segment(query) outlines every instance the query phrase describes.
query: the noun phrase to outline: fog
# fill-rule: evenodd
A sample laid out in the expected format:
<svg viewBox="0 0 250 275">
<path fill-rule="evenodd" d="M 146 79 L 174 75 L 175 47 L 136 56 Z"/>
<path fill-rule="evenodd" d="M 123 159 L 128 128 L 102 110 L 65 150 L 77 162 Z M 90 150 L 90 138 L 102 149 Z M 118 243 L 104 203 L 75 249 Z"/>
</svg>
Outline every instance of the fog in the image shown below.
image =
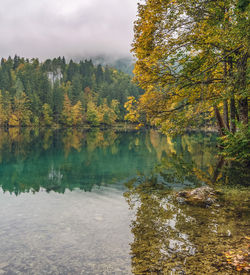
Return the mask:
<svg viewBox="0 0 250 275">
<path fill-rule="evenodd" d="M 49 58 L 58 56 L 75 57 L 79 57 L 83 56 L 88 57 L 100 55 L 123 57 L 129 56 L 131 44 L 133 39 L 133 22 L 136 18 L 137 0 L 21 0 L 1 0 L 0 9 L 0 56 L 5 57 L 16 54 L 26 57 L 37 57 L 41 59 Z"/>
</svg>

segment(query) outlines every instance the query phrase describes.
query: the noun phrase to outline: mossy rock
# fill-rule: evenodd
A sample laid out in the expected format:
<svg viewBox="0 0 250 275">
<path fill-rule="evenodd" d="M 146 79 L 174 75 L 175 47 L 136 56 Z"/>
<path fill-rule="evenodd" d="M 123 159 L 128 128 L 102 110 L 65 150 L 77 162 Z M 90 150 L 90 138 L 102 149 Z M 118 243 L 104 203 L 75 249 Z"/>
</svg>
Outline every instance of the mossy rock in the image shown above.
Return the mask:
<svg viewBox="0 0 250 275">
<path fill-rule="evenodd" d="M 216 201 L 216 193 L 213 188 L 212 188 L 208 186 L 204 186 L 190 190 L 185 190 L 178 192 L 176 196 L 179 203 L 188 203 L 193 205 L 204 206 L 209 206 L 215 203 Z"/>
</svg>

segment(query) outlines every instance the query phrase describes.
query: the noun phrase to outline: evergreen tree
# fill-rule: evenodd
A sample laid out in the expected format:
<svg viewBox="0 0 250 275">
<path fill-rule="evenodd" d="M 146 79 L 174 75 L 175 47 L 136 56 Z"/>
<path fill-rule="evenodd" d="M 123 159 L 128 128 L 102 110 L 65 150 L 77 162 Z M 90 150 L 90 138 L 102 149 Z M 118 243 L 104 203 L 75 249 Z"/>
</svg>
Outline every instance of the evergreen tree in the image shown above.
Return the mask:
<svg viewBox="0 0 250 275">
<path fill-rule="evenodd" d="M 98 125 L 101 123 L 109 124 L 114 122 L 117 116 L 121 118 L 125 110 L 123 105 L 129 94 L 137 97 L 138 89 L 131 81 L 130 77 L 107 66 L 104 68 L 100 65 L 94 66 L 92 60 L 86 60 L 76 63 L 71 60 L 67 65 L 64 57 L 48 59 L 41 63 L 37 58 L 25 59 L 15 55 L 14 58 L 1 59 L 0 74 L 0 88 L 1 92 L 0 105 L 0 123 L 1 127 L 6 126 L 16 127 L 29 126 L 36 126 L 43 125 L 48 127 L 53 125 L 53 123 L 60 124 L 67 126 L 77 126 L 83 124 L 83 118 L 93 125 Z"/>
<path fill-rule="evenodd" d="M 99 64 L 97 67 L 95 75 L 96 77 L 96 81 L 97 85 L 98 85 L 103 82 L 104 78 L 103 70 L 101 65 Z"/>
<path fill-rule="evenodd" d="M 43 106 L 42 110 L 43 118 L 43 124 L 46 126 L 51 126 L 53 122 L 52 113 L 52 112 L 51 108 L 49 104 L 45 103 Z"/>
</svg>

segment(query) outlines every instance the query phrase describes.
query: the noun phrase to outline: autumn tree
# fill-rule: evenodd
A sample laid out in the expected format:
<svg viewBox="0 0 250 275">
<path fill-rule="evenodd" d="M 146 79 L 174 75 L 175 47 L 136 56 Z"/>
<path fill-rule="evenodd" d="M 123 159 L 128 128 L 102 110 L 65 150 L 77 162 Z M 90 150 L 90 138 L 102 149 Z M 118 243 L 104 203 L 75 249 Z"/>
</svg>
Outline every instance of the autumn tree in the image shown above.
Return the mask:
<svg viewBox="0 0 250 275">
<path fill-rule="evenodd" d="M 45 126 L 51 126 L 53 122 L 52 111 L 52 110 L 49 104 L 45 103 L 43 106 L 43 112 L 42 110 L 43 116 L 43 122 Z"/>
<path fill-rule="evenodd" d="M 148 122 L 161 127 L 164 132 L 173 133 L 179 132 L 188 127 L 197 127 L 197 119 L 202 116 L 208 118 L 215 117 L 221 135 L 225 135 L 226 129 L 235 132 L 235 123 L 236 119 L 246 125 L 248 124 L 248 99 L 249 93 L 247 88 L 249 36 L 249 27 L 247 14 L 249 10 L 249 5 L 243 5 L 244 9 L 240 8 L 238 0 L 229 0 L 221 1 L 168 0 L 164 1 L 158 0 L 146 0 L 144 4 L 138 4 L 138 17 L 135 23 L 135 33 L 133 45 L 133 51 L 137 59 L 134 72 L 135 79 L 146 92 L 137 101 L 132 97 L 126 105 L 129 111 L 128 118 L 139 120 L 144 119 Z"/>
<path fill-rule="evenodd" d="M 0 125 L 3 126 L 6 120 L 4 109 L 3 102 L 2 92 L 0 90 Z"/>
<path fill-rule="evenodd" d="M 12 111 L 11 106 L 11 100 L 10 96 L 8 92 L 5 92 L 4 95 L 0 89 L 0 127 L 5 126 L 7 126 L 8 122 L 10 116 Z"/>
<path fill-rule="evenodd" d="M 101 116 L 101 122 L 105 124 L 110 125 L 114 124 L 117 118 L 117 116 L 115 112 L 116 103 L 114 101 L 112 107 L 109 107 L 106 99 L 104 99 L 104 101 L 102 105 L 100 106 L 99 111 L 99 112 Z"/>
<path fill-rule="evenodd" d="M 87 122 L 93 125 L 94 126 L 98 126 L 100 124 L 101 116 L 95 103 L 91 101 L 89 101 L 87 105 L 87 109 L 86 116 Z"/>
<path fill-rule="evenodd" d="M 24 92 L 18 91 L 14 98 L 13 112 L 10 117 L 9 120 L 9 125 L 12 126 L 19 126 L 17 127 L 24 126 L 29 126 L 31 125 L 31 121 L 32 113 L 30 109 L 30 101 L 26 94 Z"/>
<path fill-rule="evenodd" d="M 73 126 L 77 126 L 81 124 L 83 119 L 83 115 L 82 114 L 83 110 L 82 105 L 80 101 L 78 101 L 72 108 L 72 118 L 73 122 L 72 123 Z"/>
<path fill-rule="evenodd" d="M 63 107 L 62 114 L 62 122 L 63 124 L 68 126 L 72 126 L 73 121 L 72 110 L 72 106 L 69 98 L 67 94 L 65 94 L 64 97 Z"/>
<path fill-rule="evenodd" d="M 131 82 L 131 77 L 125 74 L 107 66 L 104 69 L 102 65 L 95 66 L 91 60 L 85 60 L 78 63 L 72 60 L 67 64 L 65 58 L 60 57 L 46 60 L 41 63 L 37 58 L 27 59 L 15 55 L 14 58 L 9 57 L 8 59 L 1 58 L 0 65 L 0 88 L 1 92 L 0 105 L 0 127 L 37 126 L 42 125 L 51 126 L 53 120 L 57 125 L 72 126 L 77 126 L 81 124 L 87 116 L 94 118 L 91 114 L 97 114 L 97 120 L 94 119 L 94 124 L 101 123 L 103 117 L 101 104 L 107 99 L 107 109 L 111 108 L 116 114 L 123 118 L 125 111 L 123 106 L 129 95 L 133 95 L 137 97 L 138 91 L 138 87 Z M 112 99 L 119 102 L 112 107 Z M 87 115 L 88 103 L 90 108 Z M 91 111 L 94 105 L 95 110 Z M 65 94 L 69 98 L 64 98 Z M 107 111 L 106 117 L 109 115 Z"/>
<path fill-rule="evenodd" d="M 118 100 L 114 99 L 113 99 L 110 104 L 111 109 L 113 110 L 116 116 L 116 119 L 120 118 L 120 104 Z"/>
</svg>

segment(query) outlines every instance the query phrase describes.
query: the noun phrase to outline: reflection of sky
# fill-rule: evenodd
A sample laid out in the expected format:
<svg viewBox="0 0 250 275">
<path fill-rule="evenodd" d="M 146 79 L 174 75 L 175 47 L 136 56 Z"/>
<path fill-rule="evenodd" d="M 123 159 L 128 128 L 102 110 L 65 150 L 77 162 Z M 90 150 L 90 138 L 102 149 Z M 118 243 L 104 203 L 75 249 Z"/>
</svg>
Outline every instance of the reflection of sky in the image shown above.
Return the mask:
<svg viewBox="0 0 250 275">
<path fill-rule="evenodd" d="M 132 256 L 132 267 L 135 274 L 148 274 L 148 270 L 153 271 L 158 274 L 197 274 L 201 271 L 205 274 L 232 274 L 232 267 L 222 264 L 225 260 L 224 252 L 239 246 L 247 233 L 248 217 L 245 211 L 248 204 L 248 200 L 242 199 L 247 197 L 248 190 L 234 192 L 234 198 L 224 196 L 221 198 L 218 194 L 217 203 L 208 208 L 188 203 L 184 204 L 177 201 L 176 193 L 167 188 L 163 189 L 161 185 L 157 185 L 152 181 L 147 181 L 138 185 L 132 185 L 126 195 L 127 200 L 135 215 L 131 224 L 132 231 L 134 236 L 134 241 L 131 246 Z M 228 186 L 222 191 L 226 194 Z M 241 211 L 246 214 L 239 215 Z"/>
<path fill-rule="evenodd" d="M 16 143 L 8 137 L 6 143 L 0 141 L 2 161 L 0 165 L 0 184 L 7 192 L 3 193 L 0 187 L 0 270 L 9 271 L 10 274 L 20 271 L 24 274 L 34 273 L 41 274 L 41 270 L 46 274 L 100 274 L 104 271 L 108 274 L 130 274 L 130 260 L 135 268 L 142 262 L 157 268 L 158 262 L 164 259 L 164 264 L 169 261 L 174 268 L 184 268 L 186 261 L 194 261 L 195 267 L 201 265 L 205 249 L 208 256 L 213 256 L 209 250 L 223 238 L 232 236 L 243 235 L 237 219 L 238 215 L 234 216 L 220 205 L 214 208 L 201 208 L 183 204 L 178 204 L 168 187 L 173 179 L 172 186 L 181 186 L 181 182 L 187 183 L 186 178 L 190 173 L 189 182 L 193 182 L 193 167 L 199 167 L 201 154 L 203 159 L 203 166 L 209 165 L 213 155 L 213 146 L 204 146 L 193 137 L 187 136 L 167 143 L 165 138 L 154 131 L 144 133 L 124 133 L 115 135 L 112 133 L 104 138 L 103 133 L 74 136 L 78 141 L 72 145 L 71 133 L 66 140 L 58 134 L 55 139 L 51 133 L 50 145 L 44 147 L 42 136 L 32 139 L 17 138 L 24 143 Z M 144 174 L 154 171 L 156 175 L 149 180 Z M 79 187 L 83 187 L 90 193 L 81 191 Z M 12 194 L 17 189 L 19 196 Z M 30 190 L 41 191 L 34 194 Z M 149 261 L 144 257 L 144 253 L 149 257 Z M 200 152 L 199 147 L 207 150 Z M 172 256 L 181 261 L 173 260 Z M 207 261 L 208 267 L 212 261 Z M 132 259 L 130 253 L 134 254 Z"/>
<path fill-rule="evenodd" d="M 177 218 L 177 214 L 174 214 L 171 219 L 168 219 L 165 224 L 165 226 L 171 228 L 172 231 L 175 232 L 176 239 L 169 239 L 169 247 L 168 247 L 171 251 L 171 253 L 176 253 L 185 251 L 186 252 L 191 255 L 194 255 L 195 253 L 196 248 L 194 246 L 189 240 L 189 236 L 186 234 L 179 231 L 176 227 L 177 222 L 178 222 Z M 181 211 L 176 209 L 176 210 L 178 213 L 178 215 L 180 215 L 184 217 L 184 220 L 188 221 L 191 219 L 187 219 L 186 215 L 184 215 Z M 168 204 L 168 207 L 173 210 L 175 208 L 174 205 Z M 166 210 L 168 209 L 166 208 L 165 208 Z"/>
</svg>

